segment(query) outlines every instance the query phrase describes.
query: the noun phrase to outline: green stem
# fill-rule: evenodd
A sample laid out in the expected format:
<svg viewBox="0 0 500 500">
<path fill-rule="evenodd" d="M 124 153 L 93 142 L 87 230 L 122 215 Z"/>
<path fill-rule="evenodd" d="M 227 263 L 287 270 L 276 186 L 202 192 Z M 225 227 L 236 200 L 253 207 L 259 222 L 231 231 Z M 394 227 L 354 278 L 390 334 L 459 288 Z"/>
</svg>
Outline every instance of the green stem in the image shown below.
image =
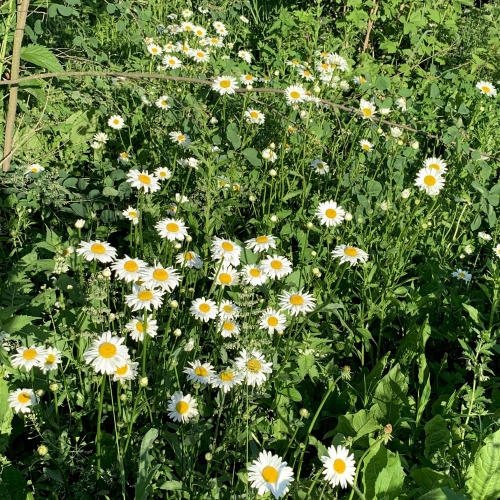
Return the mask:
<svg viewBox="0 0 500 500">
<path fill-rule="evenodd" d="M 97 433 L 96 437 L 97 453 L 97 468 L 96 479 L 99 480 L 100 476 L 101 447 L 101 422 L 103 403 L 104 399 L 105 385 L 105 376 L 103 373 L 101 383 L 101 390 L 99 406 L 98 412 Z"/>
</svg>

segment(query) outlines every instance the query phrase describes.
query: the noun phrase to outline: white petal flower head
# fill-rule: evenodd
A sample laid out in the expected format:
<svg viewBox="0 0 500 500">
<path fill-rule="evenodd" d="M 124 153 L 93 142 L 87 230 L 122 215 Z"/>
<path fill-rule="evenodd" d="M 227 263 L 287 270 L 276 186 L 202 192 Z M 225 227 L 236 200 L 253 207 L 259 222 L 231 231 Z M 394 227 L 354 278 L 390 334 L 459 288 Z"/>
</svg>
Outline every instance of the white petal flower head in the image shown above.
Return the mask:
<svg viewBox="0 0 500 500">
<path fill-rule="evenodd" d="M 113 374 L 113 382 L 119 381 L 122 385 L 126 383 L 126 381 L 133 380 L 137 377 L 138 373 L 137 370 L 138 362 L 132 362 L 129 358 L 124 365 L 117 367 Z"/>
<path fill-rule="evenodd" d="M 155 265 L 145 270 L 141 275 L 141 279 L 145 287 L 150 288 L 158 288 L 164 291 L 171 292 L 180 284 L 181 277 L 177 270 L 172 267 L 164 268 L 162 265 L 155 263 Z"/>
<path fill-rule="evenodd" d="M 139 220 L 139 211 L 131 206 L 130 205 L 127 209 L 122 212 L 122 214 L 126 219 L 131 221 L 134 225 L 138 224 Z"/>
<path fill-rule="evenodd" d="M 170 136 L 171 141 L 185 148 L 188 148 L 191 142 L 191 140 L 189 136 L 183 132 L 181 131 L 174 131 L 169 133 L 169 138 Z"/>
<path fill-rule="evenodd" d="M 183 371 L 183 373 L 187 374 L 187 379 L 195 383 L 199 383 L 205 385 L 210 382 L 211 378 L 214 374 L 214 367 L 209 363 L 203 363 L 198 360 L 197 361 L 189 363 L 190 367 L 186 367 Z"/>
<path fill-rule="evenodd" d="M 162 305 L 164 292 L 156 289 L 149 289 L 141 286 L 140 288 L 133 293 L 125 296 L 126 304 L 131 308 L 133 312 L 136 311 L 145 309 L 150 312 L 152 308 L 158 309 Z"/>
<path fill-rule="evenodd" d="M 280 279 L 286 276 L 292 272 L 292 262 L 285 257 L 280 256 L 276 255 L 265 257 L 267 258 L 261 261 L 261 266 L 263 270 L 269 278 L 274 279 Z"/>
<path fill-rule="evenodd" d="M 88 242 L 81 242 L 79 247 L 76 251 L 77 254 L 84 257 L 88 261 L 98 260 L 103 263 L 108 263 L 114 261 L 116 257 L 116 249 L 106 242 L 102 242 L 99 240 L 91 240 Z"/>
<path fill-rule="evenodd" d="M 365 100 L 361 98 L 360 105 L 360 109 L 363 115 L 363 117 L 368 119 L 373 117 L 376 113 L 376 109 L 374 104 L 370 101 Z"/>
<path fill-rule="evenodd" d="M 31 410 L 30 407 L 38 402 L 38 400 L 34 393 L 32 389 L 27 388 L 25 389 L 19 389 L 9 394 L 8 400 L 9 402 L 9 406 L 14 409 L 18 413 L 30 413 Z"/>
<path fill-rule="evenodd" d="M 205 296 L 197 299 L 193 300 L 190 310 L 191 313 L 195 318 L 207 323 L 210 319 L 215 319 L 217 315 L 217 306 L 215 302 L 210 299 L 205 299 Z"/>
<path fill-rule="evenodd" d="M 146 262 L 145 262 L 140 259 L 128 257 L 125 253 L 125 257 L 123 259 L 119 259 L 114 262 L 111 267 L 115 272 L 115 274 L 118 278 L 127 282 L 133 282 L 139 280 L 140 274 L 147 266 Z"/>
<path fill-rule="evenodd" d="M 220 319 L 224 320 L 225 319 L 235 319 L 239 317 L 241 312 L 240 308 L 231 301 L 225 300 L 220 303 L 218 314 Z"/>
<path fill-rule="evenodd" d="M 349 483 L 352 486 L 356 470 L 354 458 L 354 455 L 349 453 L 348 449 L 339 445 L 338 447 L 332 446 L 328 449 L 328 455 L 320 457 L 324 467 L 323 473 L 326 481 L 330 483 L 333 488 L 339 485 L 343 488 L 346 488 Z"/>
<path fill-rule="evenodd" d="M 270 452 L 262 451 L 259 455 L 258 459 L 253 461 L 248 468 L 248 480 L 253 488 L 257 489 L 258 495 L 263 495 L 269 491 L 277 499 L 282 497 L 288 493 L 290 483 L 294 480 L 292 468 L 287 466 L 287 462 L 284 462 L 278 455 L 274 455 Z"/>
<path fill-rule="evenodd" d="M 255 109 L 251 108 L 247 108 L 245 112 L 245 116 L 247 123 L 251 123 L 261 125 L 264 123 L 265 119 L 265 115 L 261 112 Z"/>
<path fill-rule="evenodd" d="M 164 96 L 160 96 L 156 102 L 155 100 L 155 105 L 160 109 L 166 110 L 170 108 L 170 106 L 168 102 L 168 96 L 166 95 L 162 95 Z"/>
<path fill-rule="evenodd" d="M 201 269 L 203 266 L 203 262 L 201 258 L 197 253 L 192 251 L 187 251 L 189 252 L 181 253 L 177 254 L 176 258 L 176 262 L 183 267 L 195 269 Z"/>
<path fill-rule="evenodd" d="M 163 52 L 161 47 L 159 45 L 152 43 L 148 45 L 147 44 L 147 49 L 150 54 L 154 56 L 160 56 L 162 53 Z"/>
<path fill-rule="evenodd" d="M 61 353 L 58 349 L 51 347 L 46 349 L 44 362 L 40 366 L 40 368 L 45 375 L 50 371 L 57 370 L 62 361 L 61 357 Z"/>
<path fill-rule="evenodd" d="M 165 68 L 174 69 L 180 68 L 182 65 L 182 61 L 175 56 L 174 56 L 170 54 L 165 56 L 162 60 L 162 64 L 163 64 Z"/>
<path fill-rule="evenodd" d="M 124 365 L 129 358 L 128 350 L 126 346 L 122 345 L 125 339 L 124 337 L 113 336 L 110 331 L 104 333 L 99 337 L 93 341 L 92 346 L 83 354 L 86 364 L 91 364 L 97 373 L 101 373 L 111 375 L 119 367 Z"/>
<path fill-rule="evenodd" d="M 415 186 L 417 186 L 421 191 L 425 191 L 429 196 L 437 196 L 444 186 L 445 181 L 441 174 L 433 168 L 429 168 L 423 167 L 418 173 L 415 182 Z"/>
<path fill-rule="evenodd" d="M 319 204 L 316 212 L 316 216 L 320 219 L 320 223 L 329 227 L 335 226 L 339 224 L 343 221 L 345 216 L 345 212 L 342 207 L 338 205 L 335 201 L 331 200 Z"/>
<path fill-rule="evenodd" d="M 183 241 L 188 235 L 187 230 L 185 224 L 181 220 L 169 218 L 167 218 L 158 222 L 155 227 L 162 238 L 166 238 L 170 241 Z"/>
<path fill-rule="evenodd" d="M 358 262 L 365 263 L 368 259 L 368 254 L 362 250 L 356 247 L 349 245 L 338 245 L 332 252 L 332 256 L 336 258 L 340 258 L 340 264 L 347 262 L 352 266 L 356 265 Z"/>
<path fill-rule="evenodd" d="M 484 94 L 490 97 L 493 97 L 497 95 L 497 89 L 489 82 L 484 81 L 480 81 L 476 84 L 476 88 L 477 88 Z"/>
<path fill-rule="evenodd" d="M 172 173 L 167 167 L 160 167 L 155 170 L 155 174 L 161 182 L 162 181 L 167 180 L 171 177 Z"/>
<path fill-rule="evenodd" d="M 293 85 L 285 88 L 285 94 L 287 101 L 289 105 L 301 103 L 301 102 L 305 101 L 307 96 L 306 91 L 304 88 L 298 85 Z"/>
<path fill-rule="evenodd" d="M 196 62 L 208 62 L 210 58 L 210 52 L 199 49 L 193 49 L 191 52 L 191 58 Z"/>
<path fill-rule="evenodd" d="M 185 423 L 194 418 L 199 414 L 196 400 L 190 395 L 186 395 L 184 396 L 182 392 L 177 392 L 173 395 L 172 395 L 168 404 L 168 415 L 173 421 Z"/>
<path fill-rule="evenodd" d="M 212 255 L 212 260 L 219 261 L 223 260 L 226 264 L 230 264 L 236 267 L 239 265 L 240 259 L 241 247 L 231 240 L 214 237 L 212 243 L 211 251 Z"/>
<path fill-rule="evenodd" d="M 259 286 L 264 284 L 267 280 L 268 276 L 260 266 L 254 264 L 250 264 L 244 266 L 240 274 L 241 279 L 243 283 L 253 286 Z"/>
<path fill-rule="evenodd" d="M 424 160 L 424 167 L 427 168 L 433 169 L 441 174 L 443 174 L 447 172 L 447 165 L 445 161 L 440 158 L 435 157 L 431 157 Z"/>
<path fill-rule="evenodd" d="M 297 292 L 289 292 L 285 291 L 277 297 L 281 300 L 279 300 L 279 305 L 283 310 L 287 311 L 291 316 L 295 316 L 301 313 L 305 314 L 313 310 L 315 306 L 315 301 L 314 297 L 310 294 L 302 291 L 302 289 Z"/>
<path fill-rule="evenodd" d="M 311 164 L 311 166 L 315 172 L 319 174 L 320 175 L 326 175 L 329 171 L 329 165 L 320 159 L 315 159 Z"/>
<path fill-rule="evenodd" d="M 281 334 L 283 333 L 286 327 L 285 325 L 286 321 L 286 316 L 278 311 L 271 308 L 267 308 L 267 310 L 262 314 L 260 319 L 259 324 L 260 329 L 267 331 L 269 335 L 273 335 L 275 332 Z"/>
<path fill-rule="evenodd" d="M 246 241 L 246 247 L 252 250 L 257 252 L 261 252 L 268 251 L 270 248 L 275 249 L 276 247 L 276 238 L 271 235 L 261 235 L 250 239 Z"/>
<path fill-rule="evenodd" d="M 313 75 L 309 70 L 305 69 L 300 69 L 299 71 L 299 75 L 304 79 L 307 81 L 314 81 L 314 79 L 315 79 Z"/>
<path fill-rule="evenodd" d="M 224 265 L 223 263 L 222 267 L 218 266 L 221 269 L 216 269 L 215 273 L 210 278 L 215 281 L 216 284 L 223 287 L 230 286 L 236 286 L 239 281 L 239 273 L 235 268 L 228 264 Z"/>
<path fill-rule="evenodd" d="M 252 59 L 252 55 L 249 51 L 245 51 L 241 50 L 238 53 L 238 57 L 242 58 L 243 60 L 249 64 L 250 64 Z"/>
<path fill-rule="evenodd" d="M 489 234 L 485 232 L 479 232 L 478 235 L 479 238 L 485 240 L 483 241 L 488 241 L 492 240 L 492 236 Z"/>
<path fill-rule="evenodd" d="M 232 319 L 219 320 L 218 328 L 223 338 L 234 338 L 238 336 L 240 332 L 240 328 L 238 324 Z"/>
<path fill-rule="evenodd" d="M 239 369 L 245 376 L 248 385 L 253 387 L 256 386 L 261 386 L 266 380 L 266 375 L 272 373 L 272 362 L 266 362 L 263 354 L 256 350 L 248 353 L 244 348 L 239 354 L 241 355 L 235 359 L 235 367 Z"/>
<path fill-rule="evenodd" d="M 142 342 L 144 339 L 144 334 L 145 330 L 148 335 L 153 339 L 157 334 L 157 320 L 150 319 L 148 318 L 146 326 L 143 319 L 135 317 L 129 322 L 125 325 L 125 329 L 129 332 L 130 336 L 134 341 L 138 342 Z"/>
<path fill-rule="evenodd" d="M 108 125 L 112 128 L 118 130 L 122 129 L 124 126 L 124 120 L 121 116 L 117 115 L 112 115 L 108 120 Z"/>
<path fill-rule="evenodd" d="M 230 391 L 234 386 L 241 384 L 244 378 L 242 374 L 231 368 L 227 368 L 216 374 L 214 374 L 211 379 L 211 383 L 212 387 L 222 389 L 226 393 Z"/>
<path fill-rule="evenodd" d="M 368 152 L 372 150 L 373 148 L 373 144 L 366 140 L 361 140 L 360 143 L 361 148 Z"/>
<path fill-rule="evenodd" d="M 407 102 L 406 98 L 402 97 L 398 99 L 397 98 L 396 105 L 402 112 L 407 111 Z"/>
<path fill-rule="evenodd" d="M 452 276 L 455 277 L 460 280 L 463 280 L 468 283 L 471 279 L 471 274 L 470 274 L 466 271 L 460 269 L 456 269 L 458 270 L 454 272 L 453 271 Z"/>
<path fill-rule="evenodd" d="M 493 249 L 495 256 L 496 254 L 497 258 L 500 258 L 500 244 L 499 244 Z"/>
<path fill-rule="evenodd" d="M 239 87 L 238 86 L 236 78 L 229 76 L 218 76 L 213 82 L 212 89 L 216 91 L 221 95 L 229 94 L 230 95 L 234 94 Z"/>
<path fill-rule="evenodd" d="M 131 184 L 132 187 L 139 189 L 143 189 L 145 193 L 151 192 L 152 193 L 158 191 L 160 188 L 159 182 L 157 177 L 145 171 L 131 170 L 127 174 L 127 182 Z"/>
<path fill-rule="evenodd" d="M 39 164 L 32 164 L 28 166 L 25 172 L 25 174 L 31 175 L 33 174 L 37 174 L 45 170 L 45 168 Z"/>
<path fill-rule="evenodd" d="M 13 368 L 17 368 L 24 367 L 27 371 L 31 370 L 35 366 L 41 367 L 45 361 L 46 349 L 41 346 L 33 345 L 29 347 L 17 347 L 17 354 L 14 354 L 11 358 L 11 364 Z"/>
</svg>

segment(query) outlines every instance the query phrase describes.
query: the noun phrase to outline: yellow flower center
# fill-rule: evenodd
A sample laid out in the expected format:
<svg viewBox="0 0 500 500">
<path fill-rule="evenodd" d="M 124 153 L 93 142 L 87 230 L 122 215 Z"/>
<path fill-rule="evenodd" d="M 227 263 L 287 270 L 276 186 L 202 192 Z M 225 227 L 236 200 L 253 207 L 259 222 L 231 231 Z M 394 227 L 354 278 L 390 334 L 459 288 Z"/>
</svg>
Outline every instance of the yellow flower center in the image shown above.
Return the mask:
<svg viewBox="0 0 500 500">
<path fill-rule="evenodd" d="M 283 266 L 282 262 L 278 260 L 273 260 L 271 263 L 271 267 L 276 270 L 281 269 Z"/>
<path fill-rule="evenodd" d="M 294 65 L 298 65 L 301 64 L 297 61 L 292 61 L 292 64 Z"/>
<path fill-rule="evenodd" d="M 230 87 L 231 83 L 229 80 L 224 80 L 220 82 L 220 86 L 223 88 L 227 88 Z"/>
<path fill-rule="evenodd" d="M 224 311 L 227 313 L 231 313 L 232 311 L 232 307 L 230 305 L 227 305 L 223 306 Z"/>
<path fill-rule="evenodd" d="M 249 272 L 250 275 L 254 277 L 258 277 L 262 274 L 261 273 L 257 268 L 251 268 Z"/>
<path fill-rule="evenodd" d="M 194 258 L 194 254 L 191 252 L 187 252 L 184 257 L 185 257 L 185 260 L 192 260 Z"/>
<path fill-rule="evenodd" d="M 31 399 L 29 394 L 25 392 L 23 392 L 18 395 L 18 401 L 22 403 L 27 403 Z"/>
<path fill-rule="evenodd" d="M 321 67 L 326 70 L 329 68 L 329 65 L 325 63 L 323 63 L 322 62 Z"/>
<path fill-rule="evenodd" d="M 139 332 L 143 333 L 144 331 L 144 324 L 141 322 L 137 322 L 136 324 L 136 328 Z M 146 325 L 146 329 L 147 329 L 149 325 L 147 323 Z"/>
<path fill-rule="evenodd" d="M 277 481 L 278 477 L 278 473 L 277 469 L 271 466 L 266 466 L 262 471 L 262 476 L 265 481 L 269 483 L 274 483 Z"/>
<path fill-rule="evenodd" d="M 466 277 L 465 273 L 461 272 L 458 273 L 459 277 L 464 278 Z"/>
<path fill-rule="evenodd" d="M 178 224 L 174 223 L 168 223 L 166 227 L 167 231 L 172 232 L 176 232 L 180 229 L 179 228 Z"/>
<path fill-rule="evenodd" d="M 189 405 L 184 401 L 179 401 L 176 405 L 176 411 L 181 414 L 183 414 L 187 413 L 189 409 Z"/>
<path fill-rule="evenodd" d="M 169 276 L 168 272 L 163 269 L 156 269 L 153 273 L 153 278 L 158 281 L 164 281 L 168 279 L 170 277 Z"/>
<path fill-rule="evenodd" d="M 435 170 L 439 171 L 440 169 L 439 165 L 435 163 L 433 163 L 429 165 L 429 168 L 435 169 Z"/>
<path fill-rule="evenodd" d="M 191 31 L 192 28 L 189 26 L 185 26 L 185 30 L 187 31 Z"/>
<path fill-rule="evenodd" d="M 210 305 L 207 304 L 207 303 L 203 303 L 199 305 L 199 310 L 204 313 L 206 313 L 210 311 Z"/>
<path fill-rule="evenodd" d="M 260 362 L 256 359 L 253 359 L 247 363 L 247 370 L 253 373 L 257 373 L 261 371 L 262 366 Z"/>
<path fill-rule="evenodd" d="M 221 245 L 224 250 L 230 252 L 234 250 L 234 246 L 229 242 L 223 242 L 222 245 Z"/>
<path fill-rule="evenodd" d="M 185 142 L 186 140 L 185 136 L 181 134 L 182 135 L 177 136 L 177 139 L 181 142 Z"/>
<path fill-rule="evenodd" d="M 355 257 L 358 253 L 358 251 L 353 247 L 347 247 L 344 251 L 345 254 L 351 257 Z"/>
<path fill-rule="evenodd" d="M 488 93 L 492 90 L 490 88 L 486 86 L 482 86 L 481 88 L 483 92 Z"/>
<path fill-rule="evenodd" d="M 175 65 L 176 63 L 177 62 L 173 59 L 170 59 L 169 62 L 171 65 Z"/>
<path fill-rule="evenodd" d="M 364 145 L 362 146 L 365 150 L 369 150 L 370 148 L 370 146 L 366 144 L 362 144 Z"/>
<path fill-rule="evenodd" d="M 197 52 L 197 56 L 201 58 L 202 58 L 204 57 L 204 53 L 202 52 Z"/>
<path fill-rule="evenodd" d="M 304 298 L 300 295 L 293 295 L 290 299 L 290 303 L 293 305 L 302 305 L 304 302 Z"/>
<path fill-rule="evenodd" d="M 35 167 L 31 169 L 31 172 L 36 173 L 38 172 L 38 168 Z"/>
<path fill-rule="evenodd" d="M 154 47 L 152 49 L 152 53 L 157 53 L 158 51 L 158 49 Z"/>
<path fill-rule="evenodd" d="M 204 377 L 207 376 L 208 372 L 204 367 L 201 366 L 197 368 L 194 371 L 196 375 Z"/>
<path fill-rule="evenodd" d="M 370 108 L 363 108 L 363 112 L 364 116 L 369 117 L 372 115 L 372 112 Z"/>
<path fill-rule="evenodd" d="M 146 291 L 140 291 L 137 297 L 138 299 L 144 301 L 150 300 L 153 298 L 153 294 L 151 291 L 146 290 Z"/>
<path fill-rule="evenodd" d="M 53 364 L 55 360 L 55 356 L 53 354 L 49 354 L 46 359 L 45 364 L 48 365 Z"/>
<path fill-rule="evenodd" d="M 290 94 L 290 98 L 291 97 L 294 99 L 298 99 L 300 97 L 300 93 L 296 91 L 292 91 Z"/>
<path fill-rule="evenodd" d="M 362 76 L 361 78 L 360 76 L 359 81 L 362 83 L 366 82 L 366 78 L 365 80 Z"/>
<path fill-rule="evenodd" d="M 229 330 L 230 331 L 234 330 L 234 324 L 230 322 L 226 321 L 225 323 L 224 321 L 223 327 L 225 330 Z"/>
<path fill-rule="evenodd" d="M 346 465 L 344 461 L 344 460 L 337 458 L 334 462 L 333 467 L 334 471 L 339 474 L 343 474 L 346 469 Z"/>
<path fill-rule="evenodd" d="M 304 71 L 304 75 L 306 76 L 310 76 L 312 74 L 308 71 Z"/>
<path fill-rule="evenodd" d="M 114 344 L 107 342 L 103 343 L 99 347 L 98 351 L 100 356 L 107 359 L 112 357 L 116 354 L 117 350 L 116 346 Z"/>
<path fill-rule="evenodd" d="M 259 116 L 257 112 L 256 111 L 252 111 L 250 114 L 252 118 L 257 119 Z"/>
<path fill-rule="evenodd" d="M 92 245 L 90 250 L 94 253 L 99 254 L 104 254 L 106 251 L 105 247 L 101 244 L 100 243 L 96 243 Z"/>
<path fill-rule="evenodd" d="M 317 166 L 317 168 L 322 169 L 324 168 L 324 164 L 322 163 L 318 163 Z"/>
<path fill-rule="evenodd" d="M 219 277 L 219 281 L 223 284 L 229 284 L 232 280 L 231 275 L 227 273 L 221 273 Z"/>
<path fill-rule="evenodd" d="M 128 215 L 132 217 L 137 217 L 137 212 L 133 211 L 130 211 L 129 213 L 128 211 Z"/>
<path fill-rule="evenodd" d="M 124 269 L 129 272 L 133 272 L 137 271 L 139 267 L 137 263 L 135 261 L 131 260 L 129 261 L 127 261 L 124 265 Z"/>
<path fill-rule="evenodd" d="M 436 179 L 435 177 L 431 175 L 428 175 L 424 177 L 424 184 L 428 186 L 432 186 L 436 184 Z"/>
<path fill-rule="evenodd" d="M 145 184 L 150 184 L 151 182 L 151 178 L 149 176 L 142 174 L 138 176 L 139 181 Z"/>
<path fill-rule="evenodd" d="M 161 105 L 166 106 L 167 104 L 168 103 L 164 100 L 162 100 L 161 103 Z M 159 174 L 163 176 L 166 174 L 163 172 L 162 172 Z"/>
<path fill-rule="evenodd" d="M 128 371 L 128 366 L 126 363 L 123 367 L 119 367 L 117 368 L 115 373 L 118 375 L 125 375 Z"/>
<path fill-rule="evenodd" d="M 220 380 L 225 381 L 230 381 L 234 378 L 234 374 L 230 371 L 225 371 L 219 374 L 219 376 Z"/>
<path fill-rule="evenodd" d="M 275 327 L 278 323 L 279 322 L 277 318 L 275 317 L 269 317 L 267 321 L 269 326 Z"/>
<path fill-rule="evenodd" d="M 113 122 L 116 126 L 117 125 L 120 123 L 120 120 L 116 118 L 113 120 Z"/>
<path fill-rule="evenodd" d="M 203 31 L 199 30 L 197 30 L 196 33 L 198 36 L 203 36 Z"/>
<path fill-rule="evenodd" d="M 325 214 L 328 218 L 333 219 L 336 217 L 337 213 L 334 209 L 329 208 L 329 209 L 326 210 Z"/>
<path fill-rule="evenodd" d="M 24 359 L 29 360 L 30 360 L 36 357 L 37 356 L 37 352 L 36 349 L 32 349 L 32 348 L 24 351 L 23 354 L 22 353 Z"/>
<path fill-rule="evenodd" d="M 259 236 L 256 238 L 256 242 L 260 244 L 261 243 L 267 243 L 269 240 L 270 239 L 266 236 Z"/>
</svg>

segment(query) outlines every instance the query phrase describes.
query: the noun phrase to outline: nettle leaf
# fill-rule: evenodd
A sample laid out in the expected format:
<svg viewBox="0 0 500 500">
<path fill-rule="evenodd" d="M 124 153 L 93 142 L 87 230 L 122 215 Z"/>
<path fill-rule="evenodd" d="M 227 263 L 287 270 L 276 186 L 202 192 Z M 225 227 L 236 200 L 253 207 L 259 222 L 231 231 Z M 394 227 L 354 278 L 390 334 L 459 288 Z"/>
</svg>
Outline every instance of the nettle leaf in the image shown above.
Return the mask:
<svg viewBox="0 0 500 500">
<path fill-rule="evenodd" d="M 36 65 L 46 69 L 51 72 L 60 72 L 65 70 L 55 55 L 51 51 L 49 48 L 36 44 L 31 44 L 22 48 L 21 53 L 21 58 L 25 61 Z"/>
<path fill-rule="evenodd" d="M 424 455 L 428 458 L 433 457 L 438 451 L 442 450 L 449 445 L 451 437 L 451 433 L 447 426 L 446 420 L 440 415 L 435 415 L 425 426 L 425 431 L 426 435 Z"/>
<path fill-rule="evenodd" d="M 495 500 L 500 498 L 500 430 L 498 430 L 489 436 L 484 440 L 484 444 L 477 452 L 474 457 L 474 460 L 468 470 L 466 478 L 466 488 L 471 500 Z"/>
</svg>

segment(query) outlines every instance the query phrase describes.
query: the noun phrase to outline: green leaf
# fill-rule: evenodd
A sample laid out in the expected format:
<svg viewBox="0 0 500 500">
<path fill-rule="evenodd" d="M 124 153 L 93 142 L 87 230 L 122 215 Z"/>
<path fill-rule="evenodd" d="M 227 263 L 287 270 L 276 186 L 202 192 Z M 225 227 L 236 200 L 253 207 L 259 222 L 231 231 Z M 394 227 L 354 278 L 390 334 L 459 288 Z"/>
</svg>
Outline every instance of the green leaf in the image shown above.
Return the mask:
<svg viewBox="0 0 500 500">
<path fill-rule="evenodd" d="M 30 496 L 30 491 L 27 486 L 26 481 L 21 473 L 15 468 L 11 466 L 3 468 L 0 478 L 0 498 L 4 498 L 10 500 L 26 500 L 33 497 Z"/>
<path fill-rule="evenodd" d="M 439 87 L 435 84 L 433 82 L 430 87 L 430 97 L 432 98 L 436 98 L 440 95 L 440 91 Z"/>
<path fill-rule="evenodd" d="M 387 77 L 382 76 L 378 76 L 375 83 L 375 86 L 378 90 L 383 91 L 389 89 L 390 87 L 391 82 L 389 78 Z"/>
<path fill-rule="evenodd" d="M 21 58 L 25 61 L 36 65 L 46 69 L 51 72 L 60 72 L 65 70 L 56 57 L 47 47 L 35 44 L 31 44 L 22 48 L 21 53 Z"/>
<path fill-rule="evenodd" d="M 339 432 L 347 436 L 351 436 L 355 440 L 361 437 L 381 429 L 381 426 L 367 410 L 363 409 L 354 414 L 348 413 L 339 417 L 339 422 L 334 432 Z"/>
<path fill-rule="evenodd" d="M 437 487 L 435 486 L 446 486 L 451 488 L 455 488 L 455 484 L 452 478 L 446 473 L 437 471 L 427 467 L 420 469 L 413 469 L 411 472 L 411 477 L 421 489 L 421 493 L 426 493 L 431 491 Z"/>
<path fill-rule="evenodd" d="M 20 330 L 25 326 L 30 324 L 34 320 L 38 318 L 34 316 L 18 315 L 9 320 L 11 321 L 2 322 L 2 329 L 9 334 L 12 334 Z"/>
<path fill-rule="evenodd" d="M 158 436 L 158 429 L 152 428 L 147 432 L 142 441 L 140 450 L 139 463 L 139 473 L 137 482 L 135 486 L 135 500 L 145 500 L 147 499 L 152 487 L 152 478 L 155 472 L 161 467 L 160 463 L 150 468 L 150 463 L 149 450 Z"/>
<path fill-rule="evenodd" d="M 451 434 L 447 426 L 447 422 L 442 416 L 438 414 L 429 421 L 425 426 L 425 432 L 426 434 L 424 456 L 431 459 L 437 451 L 442 450 L 449 445 L 451 438 Z"/>
<path fill-rule="evenodd" d="M 298 402 L 302 401 L 302 397 L 298 390 L 292 387 L 286 387 L 282 389 L 279 393 L 285 396 L 293 401 Z"/>
<path fill-rule="evenodd" d="M 243 156 L 247 159 L 252 166 L 257 166 L 257 167 L 262 165 L 262 161 L 259 159 L 257 150 L 253 148 L 247 148 L 242 151 Z"/>
<path fill-rule="evenodd" d="M 238 128 L 237 124 L 233 122 L 228 125 L 226 130 L 227 138 L 231 143 L 234 149 L 236 150 L 240 148 L 241 144 L 241 139 L 238 133 Z"/>
<path fill-rule="evenodd" d="M 419 500 L 468 500 L 466 497 L 459 493 L 453 491 L 446 487 L 442 487 L 434 489 L 422 496 L 419 496 Z"/>
<path fill-rule="evenodd" d="M 480 314 L 478 310 L 472 306 L 467 304 L 463 304 L 463 306 L 467 311 L 472 320 L 477 324 L 481 326 L 483 326 L 483 322 L 482 322 Z"/>
<path fill-rule="evenodd" d="M 484 444 L 475 454 L 473 463 L 470 466 L 466 476 L 466 488 L 471 500 L 495 500 L 500 498 L 500 430 L 498 430 L 489 436 L 484 440 Z"/>
</svg>

